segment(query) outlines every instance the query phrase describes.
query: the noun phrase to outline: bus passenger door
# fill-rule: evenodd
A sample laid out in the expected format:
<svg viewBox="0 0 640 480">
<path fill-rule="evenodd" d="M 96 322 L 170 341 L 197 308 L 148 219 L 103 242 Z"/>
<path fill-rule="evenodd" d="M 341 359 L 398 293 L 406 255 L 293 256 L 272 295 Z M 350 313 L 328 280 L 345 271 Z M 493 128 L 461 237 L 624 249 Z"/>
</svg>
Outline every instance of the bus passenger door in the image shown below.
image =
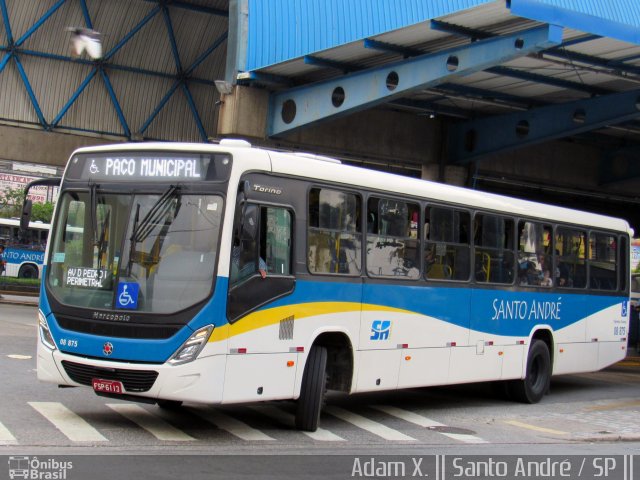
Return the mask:
<svg viewBox="0 0 640 480">
<path fill-rule="evenodd" d="M 292 293 L 295 288 L 295 278 L 292 272 L 292 233 L 293 215 L 289 208 L 250 204 L 245 207 L 240 233 L 233 243 L 227 310 L 227 314 L 230 324 L 229 352 L 223 397 L 223 402 L 235 402 L 291 398 L 293 394 L 298 353 L 292 347 L 292 335 L 286 335 L 287 330 L 293 332 L 293 321 L 279 308 L 269 306 L 275 301 Z"/>
</svg>

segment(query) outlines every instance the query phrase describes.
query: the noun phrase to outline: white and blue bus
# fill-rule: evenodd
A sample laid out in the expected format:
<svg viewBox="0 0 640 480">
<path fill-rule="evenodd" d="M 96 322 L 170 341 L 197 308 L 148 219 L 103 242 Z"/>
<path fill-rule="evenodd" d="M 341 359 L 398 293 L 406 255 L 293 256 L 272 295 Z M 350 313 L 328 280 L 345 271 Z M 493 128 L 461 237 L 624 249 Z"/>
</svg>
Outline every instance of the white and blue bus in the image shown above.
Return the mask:
<svg viewBox="0 0 640 480">
<path fill-rule="evenodd" d="M 27 230 L 21 230 L 19 220 L 15 219 L 0 218 L 0 242 L 5 248 L 2 258 L 5 263 L 5 271 L 1 274 L 7 277 L 27 278 L 34 279 L 40 278 L 50 225 L 42 222 L 30 222 Z"/>
<path fill-rule="evenodd" d="M 547 393 L 552 375 L 599 370 L 625 357 L 629 312 L 630 226 L 624 220 L 348 166 L 328 158 L 258 149 L 241 140 L 223 140 L 219 145 L 144 143 L 85 148 L 73 152 L 62 179 L 48 250 L 39 310 L 38 379 L 56 384 L 88 387 L 103 396 L 176 407 L 181 402 L 223 404 L 283 399 L 297 399 L 296 424 L 301 430 L 316 430 L 326 389 L 353 393 L 486 381 L 503 381 L 512 399 L 536 403 Z"/>
</svg>

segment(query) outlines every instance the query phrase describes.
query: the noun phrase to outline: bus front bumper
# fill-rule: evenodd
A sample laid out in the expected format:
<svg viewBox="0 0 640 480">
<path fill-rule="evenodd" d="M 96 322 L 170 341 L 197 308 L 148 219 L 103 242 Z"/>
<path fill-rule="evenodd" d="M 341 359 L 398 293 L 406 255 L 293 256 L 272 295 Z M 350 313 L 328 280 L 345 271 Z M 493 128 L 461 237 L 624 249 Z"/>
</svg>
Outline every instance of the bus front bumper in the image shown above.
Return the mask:
<svg viewBox="0 0 640 480">
<path fill-rule="evenodd" d="M 39 380 L 60 385 L 73 386 L 91 386 L 92 379 L 121 379 L 132 373 L 137 377 L 141 375 L 150 378 L 157 372 L 155 381 L 148 381 L 151 386 L 147 391 L 127 391 L 127 381 L 122 382 L 125 388 L 124 395 L 141 397 L 158 400 L 174 400 L 208 404 L 218 404 L 222 402 L 222 397 L 226 359 L 224 355 L 213 355 L 203 357 L 182 365 L 158 364 L 147 364 L 107 361 L 66 354 L 58 350 L 51 351 L 38 341 L 37 364 L 37 376 Z M 75 372 L 70 369 L 69 363 L 73 364 Z M 67 368 L 62 364 L 67 362 Z"/>
</svg>

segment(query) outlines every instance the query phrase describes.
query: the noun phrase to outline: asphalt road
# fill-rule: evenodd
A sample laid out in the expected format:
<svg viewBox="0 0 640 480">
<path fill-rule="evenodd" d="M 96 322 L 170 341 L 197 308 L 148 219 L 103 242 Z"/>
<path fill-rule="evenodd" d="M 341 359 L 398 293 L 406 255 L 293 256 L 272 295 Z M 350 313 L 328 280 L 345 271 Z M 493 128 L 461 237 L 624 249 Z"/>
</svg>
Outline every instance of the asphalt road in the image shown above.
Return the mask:
<svg viewBox="0 0 640 480">
<path fill-rule="evenodd" d="M 640 454 L 640 363 L 633 359 L 601 372 L 553 378 L 551 394 L 536 405 L 517 404 L 503 399 L 490 384 L 465 385 L 350 396 L 330 394 L 321 421 L 322 430 L 312 434 L 293 430 L 294 402 L 271 402 L 266 404 L 213 407 L 191 404 L 172 412 L 153 405 L 137 404 L 98 397 L 88 388 L 60 389 L 53 385 L 38 382 L 35 375 L 36 307 L 0 304 L 0 455 L 175 455 L 315 455 L 320 467 L 330 464 L 322 455 L 496 455 L 500 454 L 573 455 L 607 455 Z M 308 468 L 310 459 L 288 458 L 288 464 Z M 156 468 L 165 463 L 144 456 Z M 130 463 L 118 459 L 118 471 Z M 165 475 L 174 470 L 163 467 Z M 0 478 L 5 473 L 0 463 Z"/>
</svg>

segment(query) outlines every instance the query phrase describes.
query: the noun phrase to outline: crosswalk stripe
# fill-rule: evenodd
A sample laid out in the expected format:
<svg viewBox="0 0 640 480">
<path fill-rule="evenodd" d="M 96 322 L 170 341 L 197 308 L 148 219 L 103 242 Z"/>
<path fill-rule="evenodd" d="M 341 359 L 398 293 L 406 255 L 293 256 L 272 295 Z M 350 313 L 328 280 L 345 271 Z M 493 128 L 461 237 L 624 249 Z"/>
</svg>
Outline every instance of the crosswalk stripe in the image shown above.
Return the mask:
<svg viewBox="0 0 640 480">
<path fill-rule="evenodd" d="M 408 441 L 415 441 L 416 439 L 411 437 L 391 428 L 362 416 L 348 411 L 339 407 L 333 406 L 324 407 L 326 412 L 342 420 L 347 422 L 387 440 L 399 441 L 403 440 Z"/>
<path fill-rule="evenodd" d="M 276 407 L 270 406 L 253 406 L 252 409 L 257 412 L 263 414 L 272 418 L 280 423 L 289 427 L 295 427 L 295 416 Z M 344 441 L 346 440 L 330 431 L 320 428 L 319 428 L 314 432 L 303 431 L 302 433 L 315 440 L 320 441 Z"/>
<path fill-rule="evenodd" d="M 132 404 L 107 404 L 108 407 L 135 423 L 147 431 L 160 440 L 167 441 L 191 441 L 195 439 L 165 421 L 161 418 L 138 405 Z"/>
<path fill-rule="evenodd" d="M 207 421 L 235 436 L 244 440 L 251 441 L 273 441 L 275 439 L 252 427 L 238 420 L 219 411 L 205 410 L 198 410 L 192 409 L 191 411 Z"/>
<path fill-rule="evenodd" d="M 82 418 L 70 410 L 62 404 L 57 402 L 28 402 L 30 406 L 36 410 L 72 441 L 100 442 L 109 441 L 93 427 Z"/>
<path fill-rule="evenodd" d="M 413 412 L 404 410 L 393 406 L 381 405 L 375 405 L 370 407 L 387 414 L 425 428 L 442 427 L 446 427 L 446 425 Z M 465 434 L 444 432 L 439 431 L 438 433 L 453 439 L 467 443 L 472 443 L 476 444 L 481 443 L 489 443 L 476 435 Z"/>
<path fill-rule="evenodd" d="M 0 445 L 3 445 L 16 444 L 17 442 L 16 438 L 12 435 L 10 431 L 1 423 L 0 424 Z"/>
</svg>

